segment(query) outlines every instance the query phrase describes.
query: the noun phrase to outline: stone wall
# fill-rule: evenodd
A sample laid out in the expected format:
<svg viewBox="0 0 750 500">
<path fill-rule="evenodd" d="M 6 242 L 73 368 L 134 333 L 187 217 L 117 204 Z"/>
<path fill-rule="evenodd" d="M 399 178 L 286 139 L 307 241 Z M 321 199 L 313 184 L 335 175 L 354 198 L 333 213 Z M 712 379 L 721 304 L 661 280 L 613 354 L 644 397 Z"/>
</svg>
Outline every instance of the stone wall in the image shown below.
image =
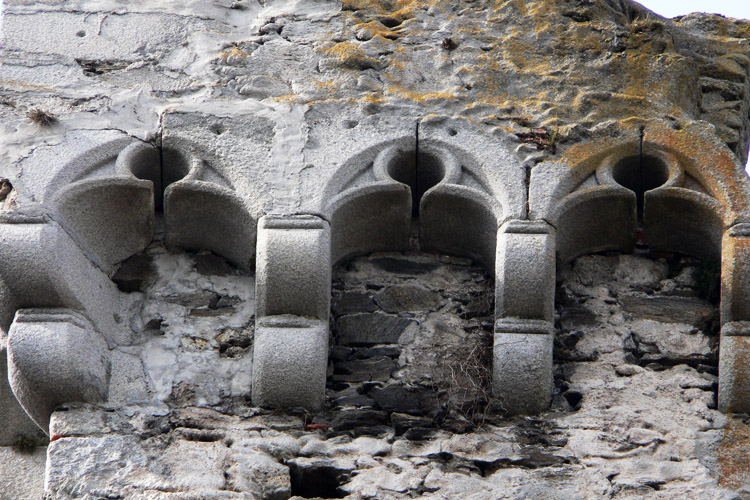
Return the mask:
<svg viewBox="0 0 750 500">
<path fill-rule="evenodd" d="M 163 369 L 146 368 L 154 381 L 161 381 L 163 405 L 69 406 L 53 414 L 47 483 L 49 499 L 110 498 L 361 498 L 384 499 L 409 498 L 743 498 L 749 494 L 748 457 L 742 445 L 750 431 L 746 415 L 727 416 L 716 410 L 717 358 L 716 306 L 707 300 L 717 279 L 702 261 L 677 255 L 595 255 L 579 258 L 560 272 L 556 308 L 555 387 L 551 410 L 535 417 L 504 418 L 502 402 L 493 399 L 487 385 L 491 359 L 487 316 L 492 306 L 485 271 L 464 260 L 419 252 L 378 254 L 357 259 L 335 272 L 333 309 L 335 318 L 325 410 L 317 412 L 274 413 L 249 406 L 242 394 L 231 394 L 232 374 L 215 386 L 216 376 L 192 385 L 185 374 L 164 384 Z M 251 347 L 252 334 L 233 343 L 220 321 L 207 328 L 204 315 L 181 314 L 180 327 L 163 317 L 162 329 L 144 329 L 144 345 L 169 345 L 171 355 L 200 368 L 199 355 L 219 367 L 225 358 L 240 360 Z M 222 318 L 222 308 L 210 309 L 210 281 L 190 280 L 198 288 L 181 295 L 183 307 Z M 196 262 L 181 269 L 180 277 L 204 269 L 198 255 L 174 255 L 173 261 Z M 137 321 L 167 280 L 158 280 L 146 288 Z M 211 271 L 228 269 L 215 257 Z M 177 268 L 159 265 L 160 276 Z"/>
<path fill-rule="evenodd" d="M 212 2 L 81 0 L 9 1 L 2 3 L 0 133 L 0 499 L 352 498 L 750 498 L 747 446 L 750 393 L 750 184 L 743 169 L 749 142 L 750 24 L 709 14 L 664 19 L 627 0 L 464 0 L 456 2 L 397 0 L 223 0 Z"/>
</svg>

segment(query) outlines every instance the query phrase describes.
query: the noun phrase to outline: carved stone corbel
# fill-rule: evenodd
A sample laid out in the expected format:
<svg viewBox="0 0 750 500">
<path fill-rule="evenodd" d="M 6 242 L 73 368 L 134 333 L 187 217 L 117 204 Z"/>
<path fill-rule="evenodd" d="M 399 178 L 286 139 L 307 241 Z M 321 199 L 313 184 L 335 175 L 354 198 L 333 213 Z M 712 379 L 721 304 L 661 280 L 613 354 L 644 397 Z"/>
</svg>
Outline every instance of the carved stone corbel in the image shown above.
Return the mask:
<svg viewBox="0 0 750 500">
<path fill-rule="evenodd" d="M 548 407 L 552 390 L 554 291 L 555 287 L 555 230 L 545 221 L 512 220 L 500 226 L 497 237 L 495 323 L 493 357 L 493 393 L 501 402 L 508 414 L 526 414 L 540 412 Z"/>
<path fill-rule="evenodd" d="M 328 348 L 328 319 L 330 311 L 331 269 L 331 238 L 329 224 L 320 217 L 299 215 L 295 216 L 265 216 L 259 220 L 256 261 L 256 326 L 254 348 L 252 397 L 254 404 L 264 406 L 319 408 L 324 403 Z"/>
</svg>

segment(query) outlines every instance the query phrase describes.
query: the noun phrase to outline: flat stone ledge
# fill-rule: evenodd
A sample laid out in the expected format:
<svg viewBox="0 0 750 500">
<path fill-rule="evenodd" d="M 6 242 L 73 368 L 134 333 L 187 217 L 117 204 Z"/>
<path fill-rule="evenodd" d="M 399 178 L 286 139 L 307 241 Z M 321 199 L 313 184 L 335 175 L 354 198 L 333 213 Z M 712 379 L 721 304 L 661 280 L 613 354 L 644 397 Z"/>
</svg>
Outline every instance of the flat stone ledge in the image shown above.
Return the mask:
<svg viewBox="0 0 750 500">
<path fill-rule="evenodd" d="M 554 330 L 553 324 L 551 322 L 544 320 L 523 319 L 517 318 L 502 318 L 495 321 L 494 333 L 507 333 L 530 334 L 546 334 L 551 335 Z"/>
<path fill-rule="evenodd" d="M 500 233 L 523 234 L 552 234 L 554 230 L 546 221 L 536 220 L 509 220 L 500 227 Z"/>
</svg>

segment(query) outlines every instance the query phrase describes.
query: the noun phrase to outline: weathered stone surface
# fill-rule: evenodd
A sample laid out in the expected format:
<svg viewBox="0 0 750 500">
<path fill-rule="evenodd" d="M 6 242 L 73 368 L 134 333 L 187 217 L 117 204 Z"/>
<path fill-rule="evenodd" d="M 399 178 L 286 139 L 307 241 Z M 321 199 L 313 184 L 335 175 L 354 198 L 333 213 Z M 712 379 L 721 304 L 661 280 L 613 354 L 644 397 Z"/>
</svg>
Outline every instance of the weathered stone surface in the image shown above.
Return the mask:
<svg viewBox="0 0 750 500">
<path fill-rule="evenodd" d="M 707 302 L 698 298 L 680 297 L 624 296 L 619 299 L 625 311 L 637 317 L 665 322 L 684 323 L 700 328 L 704 327 L 716 313 L 715 308 Z"/>
<path fill-rule="evenodd" d="M 31 447 L 22 451 L 18 447 L 0 446 L 0 500 L 38 500 L 44 493 L 44 479 L 47 446 Z"/>
<path fill-rule="evenodd" d="M 749 23 L 704 14 L 666 20 L 629 1 L 423 2 L 366 1 L 162 3 L 5 2 L 2 21 L 1 176 L 0 354 L 4 354 L 7 327 L 18 308 L 72 308 L 92 321 L 112 354 L 107 402 L 53 418 L 46 498 L 57 500 L 121 497 L 169 499 L 338 496 L 391 499 L 431 496 L 438 498 L 741 498 L 748 495 L 746 422 L 715 412 L 717 383 L 720 408 L 747 411 L 747 339 L 726 328 L 719 379 L 709 305 L 718 299 L 717 270 L 701 285 L 700 263 L 683 263 L 682 253 L 721 261 L 722 321 L 748 320 L 750 187 L 742 171 L 749 138 Z M 329 323 L 337 330 L 329 337 L 346 345 L 331 355 L 328 407 L 315 414 L 267 415 L 247 401 L 266 368 L 250 354 L 266 349 L 281 375 L 265 385 L 304 397 L 310 392 L 306 353 L 314 349 L 317 398 L 323 398 Z M 525 375 L 552 387 L 553 410 L 531 418 L 500 419 L 504 407 L 488 393 L 492 340 L 512 359 L 508 387 Z M 418 402 L 434 413 L 435 428 L 415 424 L 411 440 L 393 437 L 393 413 L 338 421 L 351 430 L 336 431 L 336 400 L 368 407 L 376 393 L 388 408 L 409 407 L 415 387 L 435 396 Z M 522 258 L 497 260 L 495 230 L 508 220 L 554 225 L 558 242 Z M 256 341 L 254 268 L 258 270 L 258 316 L 287 313 L 324 324 L 316 339 Z M 492 325 L 493 312 L 557 322 L 554 373 L 551 341 L 532 353 Z M 331 226 L 330 244 L 310 245 L 281 228 L 278 241 L 256 236 L 260 217 L 313 217 Z M 118 282 L 135 293 L 121 294 L 109 279 L 119 263 L 144 249 L 157 275 Z M 1 389 L 2 445 L 28 430 L 9 385 Z M 553 319 L 554 268 L 581 254 L 634 249 L 647 256 L 588 256 L 557 272 L 561 300 Z M 346 268 L 336 293 L 360 295 L 334 307 L 337 322 L 328 322 L 332 262 Z M 326 491 L 305 489 L 288 464 L 325 477 Z M 440 293 L 440 302 L 391 296 L 400 286 Z M 450 422 L 477 424 L 477 432 L 455 440 Z M 356 365 L 377 367 L 346 382 L 335 378 Z M 485 292 L 515 276 L 494 305 Z M 368 300 L 375 294 L 391 317 L 377 312 Z M 540 395 L 526 384 L 513 399 Z M 43 341 L 27 352 L 48 358 Z"/>
<path fill-rule="evenodd" d="M 397 367 L 392 358 L 378 357 L 376 358 L 369 358 L 360 360 L 336 363 L 332 379 L 335 381 L 360 382 L 373 381 L 387 381 L 391 376 L 391 372 Z"/>
<path fill-rule="evenodd" d="M 343 315 L 355 313 L 373 312 L 377 310 L 377 306 L 373 301 L 369 294 L 361 292 L 350 292 L 343 294 L 340 298 L 332 300 L 332 309 L 335 315 Z"/>
<path fill-rule="evenodd" d="M 345 316 L 338 319 L 336 326 L 340 341 L 343 345 L 354 346 L 372 346 L 380 344 L 397 344 L 402 333 L 411 325 L 417 323 L 413 319 L 397 317 L 376 312 L 369 314 L 360 314 Z"/>
<path fill-rule="evenodd" d="M 423 415 L 421 414 L 433 414 L 440 408 L 436 394 L 430 389 L 410 390 L 401 386 L 389 386 L 382 389 L 373 389 L 369 394 L 384 411 L 395 412 Z"/>
<path fill-rule="evenodd" d="M 374 296 L 374 300 L 385 312 L 394 313 L 405 312 L 419 310 L 435 310 L 441 303 L 440 297 L 437 293 L 416 285 L 390 286 Z"/>
<path fill-rule="evenodd" d="M 336 430 L 349 430 L 361 427 L 373 427 L 387 423 L 387 412 L 369 409 L 343 409 L 337 413 L 332 423 L 332 427 Z"/>
</svg>

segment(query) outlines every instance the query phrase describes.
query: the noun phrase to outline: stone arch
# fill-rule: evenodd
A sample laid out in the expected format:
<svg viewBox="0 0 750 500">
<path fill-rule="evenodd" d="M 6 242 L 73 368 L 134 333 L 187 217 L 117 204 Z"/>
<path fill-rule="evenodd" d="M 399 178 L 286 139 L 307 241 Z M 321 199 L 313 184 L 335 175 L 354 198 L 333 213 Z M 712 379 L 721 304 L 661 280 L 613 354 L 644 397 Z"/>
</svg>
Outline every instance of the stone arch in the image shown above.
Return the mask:
<svg viewBox="0 0 750 500">
<path fill-rule="evenodd" d="M 489 270 L 494 269 L 497 224 L 503 219 L 504 208 L 489 187 L 480 166 L 458 160 L 467 157 L 466 153 L 453 151 L 453 147 L 438 141 L 417 142 L 415 138 L 409 137 L 379 145 L 357 155 L 344 164 L 326 190 L 329 203 L 323 209 L 324 217 L 331 222 L 333 263 L 355 256 L 382 250 L 403 250 L 409 248 L 413 224 L 418 221 L 419 239 L 422 249 L 469 257 L 479 261 Z"/>
<path fill-rule="evenodd" d="M 459 162 L 451 147 L 436 141 L 417 142 L 415 137 L 407 137 L 374 146 L 355 155 L 342 165 L 323 189 L 323 205 L 316 215 L 266 215 L 259 223 L 256 275 L 257 317 L 254 350 L 253 400 L 257 404 L 268 406 L 304 406 L 317 409 L 323 405 L 327 364 L 332 266 L 355 256 L 386 250 L 401 251 L 409 249 L 413 226 L 419 229 L 423 249 L 468 256 L 478 260 L 490 270 L 494 270 L 497 228 L 504 209 L 486 189 L 481 170 L 475 165 Z M 471 233 L 476 221 L 481 229 Z M 418 174 L 421 164 L 424 176 Z"/>
<path fill-rule="evenodd" d="M 192 144 L 180 143 L 179 147 L 160 148 L 148 143 L 117 140 L 83 153 L 50 176 L 40 198 L 41 206 L 29 206 L 19 212 L 3 214 L 0 236 L 0 265 L 2 309 L 0 325 L 7 333 L 0 348 L 8 357 L 8 381 L 15 400 L 45 433 L 51 410 L 62 401 L 99 401 L 107 399 L 113 347 L 130 344 L 134 333 L 119 315 L 127 302 L 110 279 L 120 262 L 143 250 L 154 238 L 156 212 L 164 212 L 166 245 L 192 250 L 208 249 L 224 257 L 243 269 L 252 269 L 255 253 L 256 221 L 230 181 L 213 165 L 218 163 Z"/>
<path fill-rule="evenodd" d="M 242 269 L 251 269 L 254 258 L 256 231 L 256 222 L 232 185 L 195 146 L 187 145 L 183 148 L 159 148 L 147 143 L 133 142 L 109 158 L 83 168 L 74 168 L 72 174 L 64 170 L 57 176 L 68 180 L 61 189 L 55 189 L 56 181 L 51 184 L 51 206 L 60 222 L 73 236 L 94 262 L 107 272 L 112 272 L 115 265 L 145 248 L 154 236 L 154 212 L 164 213 L 166 243 L 170 246 L 191 250 L 208 249 L 226 258 Z"/>
<path fill-rule="evenodd" d="M 721 330 L 719 379 L 719 408 L 726 411 L 750 411 L 750 365 L 745 361 L 750 354 L 750 237 L 750 184 L 734 158 L 724 146 L 711 143 L 699 134 L 657 127 L 646 141 L 633 138 L 617 143 L 607 140 L 580 147 L 589 153 L 570 167 L 561 164 L 545 164 L 533 169 L 530 188 L 530 216 L 548 221 L 557 231 L 557 265 L 584 253 L 606 250 L 632 251 L 639 232 L 650 249 L 677 252 L 721 262 Z"/>
<path fill-rule="evenodd" d="M 546 219 L 558 229 L 558 262 L 564 263 L 582 254 L 606 250 L 633 251 L 637 234 L 640 230 L 651 248 L 668 251 L 675 251 L 707 259 L 719 259 L 723 231 L 732 218 L 730 212 L 705 184 L 689 173 L 688 167 L 670 150 L 654 144 L 644 144 L 642 151 L 634 143 L 611 151 L 594 164 L 570 173 L 568 182 L 573 179 L 578 181 L 577 185 L 559 201 Z"/>
</svg>

